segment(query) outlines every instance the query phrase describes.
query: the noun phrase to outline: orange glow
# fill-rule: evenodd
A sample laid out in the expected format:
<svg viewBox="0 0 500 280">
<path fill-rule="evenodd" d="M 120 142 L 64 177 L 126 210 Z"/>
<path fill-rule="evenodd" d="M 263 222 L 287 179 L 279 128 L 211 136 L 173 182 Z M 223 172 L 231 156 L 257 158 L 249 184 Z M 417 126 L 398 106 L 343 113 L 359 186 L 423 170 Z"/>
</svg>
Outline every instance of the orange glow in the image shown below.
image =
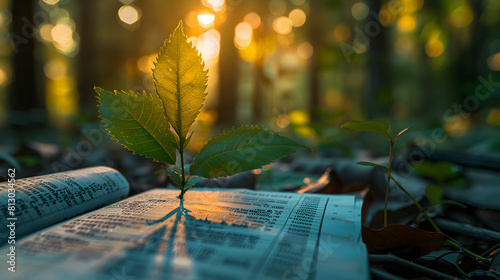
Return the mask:
<svg viewBox="0 0 500 280">
<path fill-rule="evenodd" d="M 304 11 L 300 9 L 295 9 L 290 12 L 289 17 L 291 24 L 295 27 L 299 27 L 303 25 L 305 23 L 306 19 L 306 15 Z"/>
<path fill-rule="evenodd" d="M 286 2 L 283 0 L 271 0 L 269 3 L 269 9 L 270 13 L 274 16 L 279 16 L 283 15 L 286 11 Z"/>
<path fill-rule="evenodd" d="M 54 26 L 55 25 L 49 24 L 44 24 L 40 29 L 39 33 L 40 33 L 41 38 L 45 41 L 50 42 L 52 42 L 53 39 L 52 38 L 51 32 Z"/>
<path fill-rule="evenodd" d="M 8 82 L 8 76 L 5 70 L 1 68 L 0 69 L 0 86 L 5 86 Z"/>
<path fill-rule="evenodd" d="M 197 16 L 199 25 L 204 28 L 206 29 L 210 28 L 214 26 L 215 16 L 214 14 L 210 13 L 202 13 Z"/>
<path fill-rule="evenodd" d="M 195 11 L 191 11 L 187 13 L 185 17 L 185 22 L 189 27 L 194 28 L 198 27 L 198 17 L 197 19 L 198 13 Z"/>
<path fill-rule="evenodd" d="M 351 35 L 351 31 L 350 27 L 346 24 L 342 23 L 339 23 L 334 29 L 334 38 L 337 43 L 343 42 L 349 39 Z"/>
<path fill-rule="evenodd" d="M 488 115 L 486 122 L 490 125 L 495 126 L 500 126 L 500 108 L 492 108 Z"/>
<path fill-rule="evenodd" d="M 277 18 L 273 21 L 273 28 L 275 31 L 276 32 L 280 34 L 285 35 L 291 32 L 292 30 L 292 25 L 289 18 L 287 17 L 282 16 Z"/>
<path fill-rule="evenodd" d="M 252 35 L 252 27 L 249 23 L 245 22 L 240 22 L 235 28 L 235 35 L 239 38 L 244 40 L 246 39 L 250 39 Z"/>
<path fill-rule="evenodd" d="M 425 46 L 425 50 L 426 54 L 430 57 L 438 57 L 443 53 L 445 49 L 444 45 L 438 38 L 439 34 L 433 36 L 432 37 L 427 43 Z"/>
<path fill-rule="evenodd" d="M 467 26 L 471 23 L 474 17 L 474 14 L 472 10 L 467 6 L 460 6 L 453 11 L 450 16 L 450 20 L 453 25 L 458 28 L 466 27 Z"/>
<path fill-rule="evenodd" d="M 496 71 L 500 71 L 500 52 L 493 55 L 488 58 L 488 66 L 491 70 Z"/>
<path fill-rule="evenodd" d="M 240 22 L 235 28 L 235 36 L 234 40 L 235 46 L 239 49 L 243 49 L 247 48 L 250 44 L 252 39 L 252 26 L 247 22 Z"/>
<path fill-rule="evenodd" d="M 261 24 L 261 19 L 259 15 L 257 13 L 251 12 L 252 13 L 248 13 L 244 18 L 244 21 L 250 24 L 253 29 L 254 29 L 258 28 Z"/>
<path fill-rule="evenodd" d="M 276 117 L 276 125 L 280 128 L 285 128 L 290 124 L 290 120 L 287 114 L 280 114 L 280 115 Z"/>
<path fill-rule="evenodd" d="M 67 76 L 63 76 L 53 80 L 49 79 L 46 83 L 46 99 L 47 109 L 51 122 L 52 122 L 59 126 L 63 126 L 71 123 L 71 118 L 77 114 L 78 110 L 78 94 L 75 88 L 75 82 L 73 78 Z"/>
<path fill-rule="evenodd" d="M 51 60 L 44 65 L 44 72 L 46 76 L 50 79 L 55 80 L 67 75 L 67 64 L 62 60 Z"/>
<path fill-rule="evenodd" d="M 240 58 L 246 61 L 254 63 L 259 61 L 262 57 L 262 51 L 261 46 L 253 42 L 251 42 L 247 47 L 243 49 L 239 49 L 238 53 L 239 53 Z"/>
<path fill-rule="evenodd" d="M 311 44 L 307 42 L 302 42 L 297 48 L 297 53 L 299 57 L 300 58 L 306 60 L 304 59 L 308 59 L 313 55 L 314 51 L 314 50 Z"/>
<path fill-rule="evenodd" d="M 416 22 L 415 17 L 409 14 L 405 14 L 407 15 L 404 15 L 398 20 L 397 25 L 398 30 L 403 33 L 409 32 L 415 29 L 416 25 Z"/>
<path fill-rule="evenodd" d="M 300 126 L 300 125 L 304 125 L 310 122 L 310 118 L 307 112 L 306 112 L 302 110 L 293 110 L 288 113 L 288 114 L 290 121 L 292 124 Z"/>
<path fill-rule="evenodd" d="M 145 55 L 141 57 L 137 60 L 137 69 L 144 73 L 151 74 L 152 72 L 151 68 L 152 70 L 154 67 L 154 61 L 155 61 L 157 57 L 157 53 L 152 53 L 154 54 L 146 55 Z"/>
</svg>

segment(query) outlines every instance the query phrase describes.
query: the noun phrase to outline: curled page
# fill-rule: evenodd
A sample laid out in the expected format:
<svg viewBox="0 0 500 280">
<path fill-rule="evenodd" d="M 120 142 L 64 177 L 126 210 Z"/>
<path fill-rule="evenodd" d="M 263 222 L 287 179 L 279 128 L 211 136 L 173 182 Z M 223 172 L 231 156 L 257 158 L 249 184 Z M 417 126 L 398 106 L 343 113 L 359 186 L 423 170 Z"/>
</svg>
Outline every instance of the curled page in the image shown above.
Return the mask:
<svg viewBox="0 0 500 280">
<path fill-rule="evenodd" d="M 0 183 L 0 225 L 15 224 L 15 234 L 18 238 L 56 223 L 113 203 L 127 197 L 129 190 L 129 185 L 125 178 L 117 171 L 108 167 L 95 167 L 58 173 L 16 180 L 12 183 L 6 182 Z M 9 231 L 1 230 L 0 235 L 0 242 L 4 245 L 9 235 Z"/>
<path fill-rule="evenodd" d="M 369 279 L 366 248 L 360 239 L 360 223 L 359 208 L 354 196 L 319 195 L 242 190 L 220 191 L 189 191 L 183 200 L 178 200 L 178 190 L 155 189 L 138 195 L 55 226 L 26 238 L 16 246 L 16 273 L 6 273 L 7 279 L 67 279 L 68 275 L 73 279 L 242 279 L 322 279 L 329 275 L 342 275 L 342 279 Z M 0 256 L 8 255 L 9 249 L 0 250 Z"/>
</svg>

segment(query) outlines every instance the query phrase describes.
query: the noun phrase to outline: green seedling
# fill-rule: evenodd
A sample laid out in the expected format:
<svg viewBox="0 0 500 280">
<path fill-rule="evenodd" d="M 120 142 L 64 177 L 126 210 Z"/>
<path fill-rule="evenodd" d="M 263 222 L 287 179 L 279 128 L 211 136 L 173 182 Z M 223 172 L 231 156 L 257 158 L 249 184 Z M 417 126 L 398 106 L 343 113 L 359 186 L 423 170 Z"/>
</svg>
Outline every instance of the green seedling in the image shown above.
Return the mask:
<svg viewBox="0 0 500 280">
<path fill-rule="evenodd" d="M 350 121 L 343 124 L 340 128 L 344 128 L 356 131 L 376 133 L 387 138 L 390 143 L 389 160 L 387 165 L 368 162 L 358 162 L 359 165 L 369 166 L 382 168 L 387 174 L 387 185 L 385 198 L 384 217 L 384 227 L 387 227 L 387 213 L 388 195 L 390 183 L 391 180 L 410 198 L 418 209 L 427 220 L 436 232 L 443 233 L 416 199 L 402 187 L 400 183 L 395 179 L 391 173 L 393 150 L 396 140 L 404 133 L 410 129 L 413 125 L 401 131 L 393 138 L 388 134 L 389 126 L 387 123 L 380 121 Z M 430 197 L 431 203 L 436 203 L 436 205 L 443 204 L 442 195 L 442 189 L 439 191 L 432 187 L 427 190 L 426 189 L 427 197 Z M 447 240 L 448 243 L 454 247 L 463 251 L 480 261 L 485 261 L 486 259 L 462 247 L 452 240 Z"/>
<path fill-rule="evenodd" d="M 387 226 L 387 212 L 388 196 L 390 184 L 393 152 L 393 148 L 396 141 L 400 136 L 411 128 L 411 126 L 405 129 L 400 132 L 393 138 L 388 133 L 389 126 L 387 123 L 380 121 L 350 121 L 345 123 L 340 127 L 344 128 L 357 131 L 375 133 L 385 137 L 389 140 L 390 144 L 389 159 L 387 166 L 384 166 L 377 164 L 369 162 L 360 162 L 357 164 L 372 166 L 376 166 L 380 167 L 384 169 L 388 175 L 387 181 L 387 185 L 385 197 L 384 218 L 384 226 Z"/>
<path fill-rule="evenodd" d="M 187 40 L 181 22 L 161 48 L 152 72 L 156 89 L 154 93 L 139 93 L 120 91 L 111 92 L 95 86 L 98 96 L 100 117 L 110 134 L 125 147 L 134 152 L 150 158 L 155 161 L 167 163 L 174 166 L 166 169 L 171 179 L 181 191 L 179 198 L 183 198 L 186 191 L 202 178 L 212 178 L 231 175 L 261 167 L 305 147 L 292 140 L 262 128 L 245 126 L 225 132 L 211 139 L 201 150 L 188 168 L 184 161 L 184 151 L 190 140 L 193 133 L 190 129 L 201 109 L 207 94 L 205 91 L 207 87 L 208 71 L 204 71 L 204 62 L 198 52 Z M 181 159 L 177 161 L 177 150 Z"/>
</svg>

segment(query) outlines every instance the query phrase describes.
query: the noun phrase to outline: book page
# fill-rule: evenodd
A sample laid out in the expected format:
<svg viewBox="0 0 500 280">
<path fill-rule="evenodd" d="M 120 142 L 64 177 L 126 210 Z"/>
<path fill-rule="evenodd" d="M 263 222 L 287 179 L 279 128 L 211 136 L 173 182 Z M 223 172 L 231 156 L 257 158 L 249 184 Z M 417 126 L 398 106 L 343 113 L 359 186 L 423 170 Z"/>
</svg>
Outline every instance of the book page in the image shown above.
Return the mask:
<svg viewBox="0 0 500 280">
<path fill-rule="evenodd" d="M 108 167 L 93 167 L 79 170 L 57 173 L 41 176 L 15 180 L 12 186 L 7 182 L 0 183 L 0 223 L 3 227 L 11 222 L 15 223 L 15 231 L 17 239 L 27 234 L 81 214 L 115 202 L 126 197 L 129 191 L 129 185 L 125 178 L 117 171 Z M 0 235 L 0 241 L 3 246 L 10 232 L 1 230 Z M 14 197 L 13 203 L 8 203 L 8 199 Z"/>
<path fill-rule="evenodd" d="M 334 269 L 326 265 L 330 260 L 347 258 L 344 262 L 352 261 L 351 266 L 360 270 L 347 272 L 345 279 L 368 279 L 368 270 L 366 250 L 360 239 L 360 219 L 354 196 L 317 195 L 243 190 L 221 191 L 187 191 L 184 201 L 178 200 L 178 190 L 157 189 L 149 191 L 68 221 L 26 238 L 17 245 L 17 272 L 8 274 L 9 279 L 66 279 L 68 274 L 74 279 L 312 279 L 318 275 L 332 274 Z M 4 249 L 0 254 L 4 257 L 8 250 Z"/>
</svg>

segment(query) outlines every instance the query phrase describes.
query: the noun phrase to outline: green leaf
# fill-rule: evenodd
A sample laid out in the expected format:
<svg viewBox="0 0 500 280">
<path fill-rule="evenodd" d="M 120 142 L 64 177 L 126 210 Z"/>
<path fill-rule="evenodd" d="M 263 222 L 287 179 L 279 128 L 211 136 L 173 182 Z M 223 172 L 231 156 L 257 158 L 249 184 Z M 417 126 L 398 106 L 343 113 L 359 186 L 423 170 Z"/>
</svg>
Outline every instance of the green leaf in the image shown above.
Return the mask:
<svg viewBox="0 0 500 280">
<path fill-rule="evenodd" d="M 425 190 L 426 196 L 428 199 L 432 204 L 433 205 L 438 205 L 442 197 L 443 192 L 442 188 L 432 185 L 428 185 Z"/>
<path fill-rule="evenodd" d="M 464 208 L 464 209 L 468 207 L 466 205 L 456 201 L 450 200 L 442 200 L 435 204 L 437 205 L 435 206 L 439 205 L 450 204 L 458 206 Z"/>
<path fill-rule="evenodd" d="M 184 188 L 185 188 L 185 192 L 186 191 L 192 187 L 203 178 L 201 177 L 193 177 L 189 179 Z"/>
<path fill-rule="evenodd" d="M 175 164 L 176 158 L 176 143 L 173 135 L 169 130 L 169 125 L 165 118 L 164 111 L 161 104 L 155 101 L 150 94 L 139 94 L 131 92 L 110 92 L 98 87 L 93 88 L 98 94 L 99 108 L 100 116 L 104 124 L 112 136 L 127 148 L 135 153 L 139 153 L 156 161 L 166 162 L 170 164 Z"/>
<path fill-rule="evenodd" d="M 380 121 L 350 121 L 345 123 L 340 127 L 343 128 L 358 131 L 375 133 L 383 136 L 392 141 L 392 139 L 388 133 L 389 126 L 387 123 Z"/>
<path fill-rule="evenodd" d="M 175 166 L 173 167 L 164 169 L 168 172 L 167 173 L 169 176 L 179 189 L 183 188 L 182 187 L 182 182 L 180 174 L 177 171 Z"/>
<path fill-rule="evenodd" d="M 207 85 L 208 71 L 204 71 L 204 64 L 201 57 L 198 52 L 191 44 L 187 42 L 187 38 L 184 34 L 182 28 L 182 23 L 181 21 L 168 40 L 166 40 L 159 53 L 153 72 L 154 80 L 158 96 L 162 100 L 166 115 L 173 128 L 182 141 L 185 139 L 191 126 L 199 113 L 205 99 L 207 93 L 205 92 Z M 183 146 L 178 148 L 182 150 Z"/>
<path fill-rule="evenodd" d="M 453 177 L 454 173 L 453 169 L 454 165 L 453 163 L 444 161 L 433 163 L 435 162 L 426 162 L 428 161 L 417 164 L 415 164 L 411 167 L 421 175 L 433 179 L 438 182 L 442 184 L 445 180 Z"/>
<path fill-rule="evenodd" d="M 262 128 L 254 127 L 242 127 L 221 134 L 211 140 L 206 144 L 195 158 L 191 166 L 191 174 L 198 175 L 207 178 L 211 178 L 221 176 L 226 176 L 258 168 L 271 162 L 279 159 L 295 151 L 300 148 L 308 148 L 299 144 L 292 140 Z"/>
<path fill-rule="evenodd" d="M 358 162 L 355 164 L 366 166 L 379 167 L 386 171 L 387 173 L 388 169 L 388 166 L 386 165 L 379 164 L 368 162 Z"/>
</svg>

